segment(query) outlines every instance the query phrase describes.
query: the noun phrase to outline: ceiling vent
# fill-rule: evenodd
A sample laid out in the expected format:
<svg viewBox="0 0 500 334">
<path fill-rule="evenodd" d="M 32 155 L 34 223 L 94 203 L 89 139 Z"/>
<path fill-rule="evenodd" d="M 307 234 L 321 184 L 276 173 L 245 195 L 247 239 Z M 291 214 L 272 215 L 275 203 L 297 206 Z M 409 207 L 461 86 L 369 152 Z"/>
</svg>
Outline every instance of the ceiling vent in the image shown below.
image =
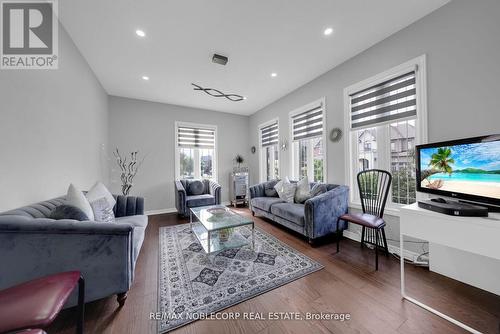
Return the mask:
<svg viewBox="0 0 500 334">
<path fill-rule="evenodd" d="M 223 56 L 218 54 L 214 54 L 212 58 L 212 62 L 218 64 L 222 65 L 226 65 L 228 61 L 228 57 Z"/>
</svg>

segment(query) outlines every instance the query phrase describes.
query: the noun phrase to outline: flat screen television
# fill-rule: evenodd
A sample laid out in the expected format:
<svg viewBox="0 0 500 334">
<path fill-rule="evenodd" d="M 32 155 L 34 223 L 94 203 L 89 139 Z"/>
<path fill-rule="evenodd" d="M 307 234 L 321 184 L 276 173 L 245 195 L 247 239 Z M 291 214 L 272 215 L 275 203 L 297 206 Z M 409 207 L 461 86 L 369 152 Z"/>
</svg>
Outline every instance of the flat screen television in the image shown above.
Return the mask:
<svg viewBox="0 0 500 334">
<path fill-rule="evenodd" d="M 469 201 L 500 206 L 500 134 L 427 144 L 416 146 L 416 182 L 417 191 L 456 198 Z"/>
</svg>

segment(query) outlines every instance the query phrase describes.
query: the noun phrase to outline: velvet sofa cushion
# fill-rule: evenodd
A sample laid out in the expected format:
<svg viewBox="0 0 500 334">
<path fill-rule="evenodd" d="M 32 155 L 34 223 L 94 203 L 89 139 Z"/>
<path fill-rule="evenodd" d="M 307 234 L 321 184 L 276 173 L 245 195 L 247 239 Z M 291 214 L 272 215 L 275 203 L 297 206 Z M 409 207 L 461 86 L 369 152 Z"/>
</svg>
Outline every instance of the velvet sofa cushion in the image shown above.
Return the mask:
<svg viewBox="0 0 500 334">
<path fill-rule="evenodd" d="M 49 216 L 49 218 L 57 220 L 64 219 L 69 219 L 73 220 L 84 221 L 89 220 L 87 215 L 79 208 L 75 206 L 64 204 L 56 207 L 52 210 Z"/>
<path fill-rule="evenodd" d="M 202 181 L 198 180 L 187 180 L 186 185 L 187 183 L 186 192 L 188 196 L 192 196 L 201 195 L 205 193 L 205 185 Z"/>
<path fill-rule="evenodd" d="M 278 182 L 278 180 L 272 180 L 265 183 L 264 186 L 265 195 L 268 197 L 278 197 L 278 193 L 274 187 Z"/>
<path fill-rule="evenodd" d="M 271 212 L 271 206 L 277 203 L 284 203 L 285 201 L 278 197 L 259 197 L 251 199 L 251 206 L 254 207 L 258 208 L 267 212 Z"/>
<path fill-rule="evenodd" d="M 201 195 L 187 196 L 186 202 L 188 207 L 197 207 L 202 206 L 215 205 L 215 198 L 213 195 L 207 194 L 203 194 Z"/>
<path fill-rule="evenodd" d="M 304 226 L 305 222 L 305 210 L 304 212 L 305 205 L 297 203 L 278 203 L 271 206 L 271 213 L 282 218 L 294 223 L 300 226 Z"/>
</svg>

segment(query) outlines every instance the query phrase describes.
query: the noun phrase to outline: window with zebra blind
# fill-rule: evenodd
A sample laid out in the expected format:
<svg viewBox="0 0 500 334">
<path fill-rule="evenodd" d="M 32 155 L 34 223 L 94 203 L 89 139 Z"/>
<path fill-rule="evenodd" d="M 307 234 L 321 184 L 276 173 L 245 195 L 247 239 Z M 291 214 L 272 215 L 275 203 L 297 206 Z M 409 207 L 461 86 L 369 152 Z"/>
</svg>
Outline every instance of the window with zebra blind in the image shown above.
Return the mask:
<svg viewBox="0 0 500 334">
<path fill-rule="evenodd" d="M 359 203 L 359 196 L 356 181 L 357 172 L 370 169 L 381 169 L 390 171 L 393 177 L 391 189 L 391 195 L 388 199 L 388 205 L 394 207 L 401 205 L 415 203 L 416 197 L 415 144 L 426 141 L 427 131 L 427 124 L 425 74 L 425 56 L 421 56 L 406 63 L 359 83 L 346 88 L 344 94 L 345 103 L 346 131 L 349 135 L 348 142 L 348 153 L 350 158 L 346 165 L 346 173 L 351 186 L 351 202 L 355 204 Z"/>
<path fill-rule="evenodd" d="M 279 178 L 279 123 L 277 118 L 259 126 L 260 138 L 260 177 L 261 181 L 266 181 Z"/>
<path fill-rule="evenodd" d="M 181 122 L 176 122 L 175 130 L 176 142 L 176 179 L 212 179 L 216 180 L 217 176 L 216 172 L 217 162 L 217 130 L 216 126 Z"/>
<path fill-rule="evenodd" d="M 290 113 L 290 134 L 292 141 L 291 146 L 292 156 L 292 177 L 297 180 L 307 176 L 310 182 L 326 182 L 326 163 L 325 136 L 326 132 L 325 127 L 325 99 L 321 99 L 300 108 Z"/>
</svg>

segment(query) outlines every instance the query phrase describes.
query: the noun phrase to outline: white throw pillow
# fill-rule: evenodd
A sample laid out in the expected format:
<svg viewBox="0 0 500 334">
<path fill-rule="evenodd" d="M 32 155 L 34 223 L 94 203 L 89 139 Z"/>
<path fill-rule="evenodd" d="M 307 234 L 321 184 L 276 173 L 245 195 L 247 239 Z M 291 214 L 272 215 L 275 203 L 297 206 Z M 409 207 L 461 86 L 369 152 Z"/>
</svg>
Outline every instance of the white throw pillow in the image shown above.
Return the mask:
<svg viewBox="0 0 500 334">
<path fill-rule="evenodd" d="M 92 209 L 96 221 L 101 221 L 108 222 L 114 220 L 114 214 L 112 218 L 110 216 L 110 212 L 113 213 L 113 208 L 116 203 L 116 201 L 113 196 L 105 186 L 102 182 L 97 182 L 88 192 L 86 195 Z M 105 200 L 103 203 L 103 199 Z"/>
<path fill-rule="evenodd" d="M 281 180 L 274 186 L 274 188 L 278 194 L 278 195 L 281 199 L 283 195 L 283 186 L 284 180 L 285 179 Z"/>
<path fill-rule="evenodd" d="M 116 201 L 111 193 L 105 186 L 102 182 L 98 182 L 94 184 L 94 186 L 87 192 L 86 196 L 89 202 L 90 203 L 91 203 L 104 197 L 108 201 L 109 205 L 113 208 L 116 203 Z"/>
<path fill-rule="evenodd" d="M 277 192 L 279 197 L 283 199 L 284 193 L 284 183 L 290 183 L 288 178 L 286 177 L 285 177 L 277 183 L 274 187 L 274 188 Z"/>
<path fill-rule="evenodd" d="M 289 180 L 287 176 L 285 178 L 277 183 L 274 188 L 276 189 L 280 198 L 290 203 L 293 203 L 295 194 L 296 186 L 296 184 L 292 184 Z"/>
<path fill-rule="evenodd" d="M 283 199 L 287 201 L 289 203 L 294 203 L 294 199 L 296 190 L 297 188 L 297 184 L 288 182 L 289 183 L 284 183 L 283 187 L 284 193 L 284 197 Z"/>
<path fill-rule="evenodd" d="M 80 191 L 77 187 L 70 183 L 67 194 L 66 200 L 66 204 L 74 206 L 78 208 L 84 212 L 87 216 L 89 220 L 94 221 L 94 216 L 93 211 L 88 200 L 85 196 L 82 191 Z"/>
<path fill-rule="evenodd" d="M 303 203 L 307 200 L 311 198 L 310 185 L 307 176 L 305 176 L 305 177 L 298 181 L 297 184 L 297 188 L 295 194 L 295 202 L 298 203 Z"/>
<path fill-rule="evenodd" d="M 113 207 L 110 206 L 108 200 L 104 197 L 90 203 L 91 206 L 93 210 L 95 218 L 94 217 L 95 221 L 100 222 L 113 222 L 115 219 L 114 210 L 113 212 Z"/>
</svg>

